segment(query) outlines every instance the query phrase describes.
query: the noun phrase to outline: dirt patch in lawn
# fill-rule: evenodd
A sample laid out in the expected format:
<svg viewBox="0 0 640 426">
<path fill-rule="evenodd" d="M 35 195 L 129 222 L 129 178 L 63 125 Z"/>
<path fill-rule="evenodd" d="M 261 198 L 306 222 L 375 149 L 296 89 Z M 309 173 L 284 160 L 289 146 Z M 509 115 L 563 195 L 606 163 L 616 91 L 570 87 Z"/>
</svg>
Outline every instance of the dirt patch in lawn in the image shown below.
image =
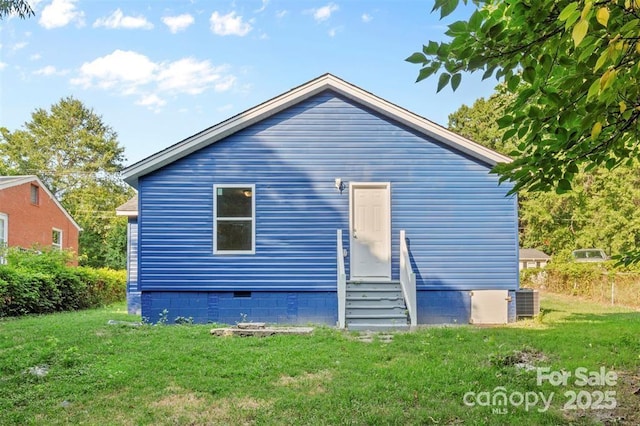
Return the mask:
<svg viewBox="0 0 640 426">
<path fill-rule="evenodd" d="M 495 354 L 490 358 L 491 363 L 499 367 L 504 367 L 515 366 L 513 367 L 524 369 L 528 371 L 536 369 L 535 365 L 540 362 L 547 361 L 548 359 L 546 355 L 540 351 L 533 348 L 527 347 L 520 350 L 515 350 L 506 354 Z"/>
<path fill-rule="evenodd" d="M 215 424 L 253 424 L 259 410 L 268 409 L 273 405 L 272 401 L 258 399 L 247 397 L 232 397 L 213 400 L 209 397 L 175 387 L 166 389 L 172 393 L 149 405 L 153 410 L 162 412 L 169 423 L 176 424 L 204 425 Z"/>
<path fill-rule="evenodd" d="M 618 372 L 618 379 L 616 388 L 608 388 L 596 389 L 603 391 L 615 391 L 616 408 L 612 409 L 593 409 L 570 411 L 565 412 L 565 416 L 568 420 L 573 422 L 582 419 L 589 419 L 606 426 L 623 425 L 640 425 L 640 370 L 633 372 Z"/>
<path fill-rule="evenodd" d="M 292 376 L 284 375 L 280 377 L 276 383 L 276 385 L 281 386 L 292 387 L 299 390 L 304 391 L 308 394 L 312 395 L 326 392 L 324 385 L 332 379 L 331 371 L 327 370 L 322 370 L 315 373 L 307 373 L 297 376 Z"/>
</svg>

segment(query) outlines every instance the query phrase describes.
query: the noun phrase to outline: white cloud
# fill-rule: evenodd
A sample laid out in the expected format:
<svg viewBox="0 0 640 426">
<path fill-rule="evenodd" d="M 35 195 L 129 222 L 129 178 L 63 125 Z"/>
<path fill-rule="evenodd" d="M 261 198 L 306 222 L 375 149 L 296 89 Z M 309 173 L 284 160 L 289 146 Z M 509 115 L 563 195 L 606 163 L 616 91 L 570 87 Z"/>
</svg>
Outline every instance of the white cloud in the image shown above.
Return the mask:
<svg viewBox="0 0 640 426">
<path fill-rule="evenodd" d="M 167 16 L 162 18 L 162 22 L 169 28 L 170 32 L 174 34 L 180 31 L 184 30 L 194 23 L 194 19 L 192 15 L 188 14 L 182 14 L 177 16 Z"/>
<path fill-rule="evenodd" d="M 166 105 L 166 101 L 161 98 L 155 94 L 149 94 L 147 95 L 143 95 L 135 104 L 158 110 L 163 106 Z"/>
<path fill-rule="evenodd" d="M 28 45 L 28 42 L 18 42 L 10 47 L 11 51 L 14 52 L 20 50 L 24 48 Z"/>
<path fill-rule="evenodd" d="M 211 18 L 210 16 L 211 29 L 215 34 L 224 36 L 229 35 L 245 36 L 253 29 L 250 23 L 242 21 L 242 16 L 236 16 L 236 12 L 231 12 L 226 15 L 220 15 L 217 11 L 212 13 Z"/>
<path fill-rule="evenodd" d="M 98 58 L 91 62 L 85 63 L 80 67 L 80 76 L 72 80 L 72 84 L 80 85 L 85 88 L 89 88 L 95 86 L 105 89 L 112 88 L 118 88 L 122 91 L 130 91 L 138 86 L 146 84 L 152 81 L 159 66 L 154 63 L 145 56 L 141 54 L 131 51 L 116 50 L 111 54 Z"/>
<path fill-rule="evenodd" d="M 286 10 L 283 10 L 276 12 L 276 18 L 281 19 L 285 17 L 288 13 L 288 11 Z"/>
<path fill-rule="evenodd" d="M 70 72 L 67 70 L 58 70 L 55 66 L 49 65 L 32 72 L 36 75 L 49 76 L 62 76 L 67 74 Z"/>
<path fill-rule="evenodd" d="M 117 8 L 112 14 L 107 17 L 100 18 L 95 21 L 93 25 L 94 28 L 99 27 L 103 27 L 111 29 L 143 29 L 148 30 L 153 29 L 154 25 L 143 16 L 125 16 L 121 9 Z"/>
<path fill-rule="evenodd" d="M 267 7 L 269 3 L 270 0 L 262 0 L 262 4 L 260 8 L 254 11 L 256 13 L 260 13 L 264 11 Z"/>
<path fill-rule="evenodd" d="M 53 75 L 62 75 L 66 74 L 66 71 L 59 71 L 52 65 L 47 65 L 47 66 L 33 72 L 36 75 L 43 75 L 47 77 Z"/>
<path fill-rule="evenodd" d="M 332 28 L 328 31 L 328 35 L 331 37 L 335 37 L 337 33 L 340 29 L 341 28 Z"/>
<path fill-rule="evenodd" d="M 177 61 L 165 64 L 157 75 L 158 87 L 161 92 L 181 93 L 185 93 L 193 95 L 199 94 L 212 87 L 217 91 L 224 91 L 229 89 L 233 83 L 226 85 L 224 81 L 219 81 L 223 78 L 222 74 L 226 71 L 227 66 L 213 67 L 208 60 L 202 61 L 198 61 L 192 58 L 185 58 Z"/>
<path fill-rule="evenodd" d="M 327 5 L 317 9 L 313 9 L 313 15 L 314 19 L 318 22 L 326 21 L 331 17 L 332 13 L 339 10 L 339 6 L 334 3 L 331 3 Z"/>
<path fill-rule="evenodd" d="M 6 63 L 0 61 L 0 70 L 3 70 L 7 65 Z"/>
<path fill-rule="evenodd" d="M 133 51 L 116 50 L 112 53 L 81 65 L 78 76 L 70 80 L 72 84 L 80 86 L 86 89 L 97 88 L 108 90 L 123 96 L 137 96 L 136 104 L 156 110 L 167 104 L 163 96 L 173 96 L 183 94 L 196 95 L 209 90 L 220 92 L 229 90 L 235 85 L 236 77 L 230 73 L 228 65 L 216 66 L 212 65 L 208 60 L 199 61 L 193 58 L 183 58 L 175 61 L 159 62 L 154 62 L 144 55 Z"/>
<path fill-rule="evenodd" d="M 40 25 L 47 29 L 63 27 L 75 21 L 78 26 L 84 26 L 84 13 L 77 10 L 75 4 L 77 0 L 53 0 L 52 2 L 43 8 L 39 21 Z"/>
<path fill-rule="evenodd" d="M 34 74 L 48 76 L 53 75 L 56 73 L 56 69 L 54 66 L 48 65 L 38 70 L 34 71 Z"/>
<path fill-rule="evenodd" d="M 361 17 L 361 18 L 364 23 L 368 23 L 372 21 L 373 19 L 374 18 L 370 15 L 366 13 L 363 13 Z"/>
<path fill-rule="evenodd" d="M 40 59 L 41 59 L 41 54 L 37 53 L 33 54 L 28 58 L 32 61 L 36 61 Z"/>
</svg>

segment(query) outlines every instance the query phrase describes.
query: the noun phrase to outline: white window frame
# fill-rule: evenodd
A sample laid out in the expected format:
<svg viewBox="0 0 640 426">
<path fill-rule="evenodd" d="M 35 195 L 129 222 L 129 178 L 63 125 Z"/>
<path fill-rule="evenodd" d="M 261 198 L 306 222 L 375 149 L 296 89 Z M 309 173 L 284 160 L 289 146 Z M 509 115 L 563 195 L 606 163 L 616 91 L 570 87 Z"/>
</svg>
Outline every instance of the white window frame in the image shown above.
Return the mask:
<svg viewBox="0 0 640 426">
<path fill-rule="evenodd" d="M 251 255 L 255 254 L 256 236 L 256 199 L 255 184 L 214 184 L 213 189 L 213 253 L 216 255 Z M 251 220 L 252 235 L 251 250 L 217 250 L 217 225 L 219 220 Z M 220 188 L 250 188 L 252 192 L 252 217 L 217 217 L 217 190 Z"/>
<path fill-rule="evenodd" d="M 3 243 L 0 243 L 0 264 L 6 264 L 6 259 L 4 256 L 4 252 L 8 245 L 8 240 L 9 222 L 8 215 L 4 213 L 0 213 L 0 220 L 4 222 L 3 233 L 0 237 L 2 237 Z"/>
<path fill-rule="evenodd" d="M 63 249 L 63 230 L 56 228 L 52 228 L 52 246 L 54 249 L 61 250 Z M 59 234 L 59 242 L 57 245 L 53 240 L 53 234 L 54 232 L 58 232 Z"/>
</svg>

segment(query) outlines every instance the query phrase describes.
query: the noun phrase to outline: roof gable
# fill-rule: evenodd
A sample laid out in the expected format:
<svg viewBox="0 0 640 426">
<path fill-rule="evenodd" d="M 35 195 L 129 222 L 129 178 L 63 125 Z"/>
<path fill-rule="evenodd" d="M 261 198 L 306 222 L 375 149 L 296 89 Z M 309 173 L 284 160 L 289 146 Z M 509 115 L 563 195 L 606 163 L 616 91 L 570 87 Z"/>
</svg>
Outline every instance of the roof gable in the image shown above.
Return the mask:
<svg viewBox="0 0 640 426">
<path fill-rule="evenodd" d="M 33 182 L 37 183 L 40 188 L 44 190 L 48 197 L 51 199 L 78 231 L 81 231 L 82 229 L 73 218 L 44 184 L 36 175 L 21 175 L 17 176 L 0 176 L 0 191 L 9 188 Z"/>
<path fill-rule="evenodd" d="M 136 194 L 126 202 L 116 208 L 116 216 L 138 217 L 138 195 Z"/>
<path fill-rule="evenodd" d="M 327 90 L 331 90 L 382 115 L 398 122 L 449 147 L 468 155 L 491 166 L 504 162 L 511 162 L 509 158 L 459 135 L 439 125 L 330 74 L 325 74 L 319 77 L 213 126 L 128 167 L 123 172 L 123 179 L 136 189 L 138 185 L 138 178 L 165 166 L 198 150 L 265 119 L 275 114 Z"/>
<path fill-rule="evenodd" d="M 530 248 L 521 248 L 519 251 L 519 256 L 521 260 L 526 259 L 530 259 L 528 260 L 534 259 L 543 260 L 550 259 L 551 257 L 545 253 L 539 250 Z"/>
</svg>

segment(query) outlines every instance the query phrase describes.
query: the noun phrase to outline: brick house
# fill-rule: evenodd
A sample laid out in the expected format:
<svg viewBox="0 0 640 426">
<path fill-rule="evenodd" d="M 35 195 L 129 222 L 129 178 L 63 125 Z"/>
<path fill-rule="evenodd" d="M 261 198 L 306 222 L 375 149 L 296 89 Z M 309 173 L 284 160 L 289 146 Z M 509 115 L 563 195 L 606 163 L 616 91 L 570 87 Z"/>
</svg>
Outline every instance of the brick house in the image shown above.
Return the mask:
<svg viewBox="0 0 640 426">
<path fill-rule="evenodd" d="M 80 227 L 56 199 L 37 176 L 32 175 L 26 176 L 0 176 L 0 246 L 29 248 L 37 245 L 45 247 L 50 246 L 60 249 L 66 249 L 77 253 Z"/>
</svg>

